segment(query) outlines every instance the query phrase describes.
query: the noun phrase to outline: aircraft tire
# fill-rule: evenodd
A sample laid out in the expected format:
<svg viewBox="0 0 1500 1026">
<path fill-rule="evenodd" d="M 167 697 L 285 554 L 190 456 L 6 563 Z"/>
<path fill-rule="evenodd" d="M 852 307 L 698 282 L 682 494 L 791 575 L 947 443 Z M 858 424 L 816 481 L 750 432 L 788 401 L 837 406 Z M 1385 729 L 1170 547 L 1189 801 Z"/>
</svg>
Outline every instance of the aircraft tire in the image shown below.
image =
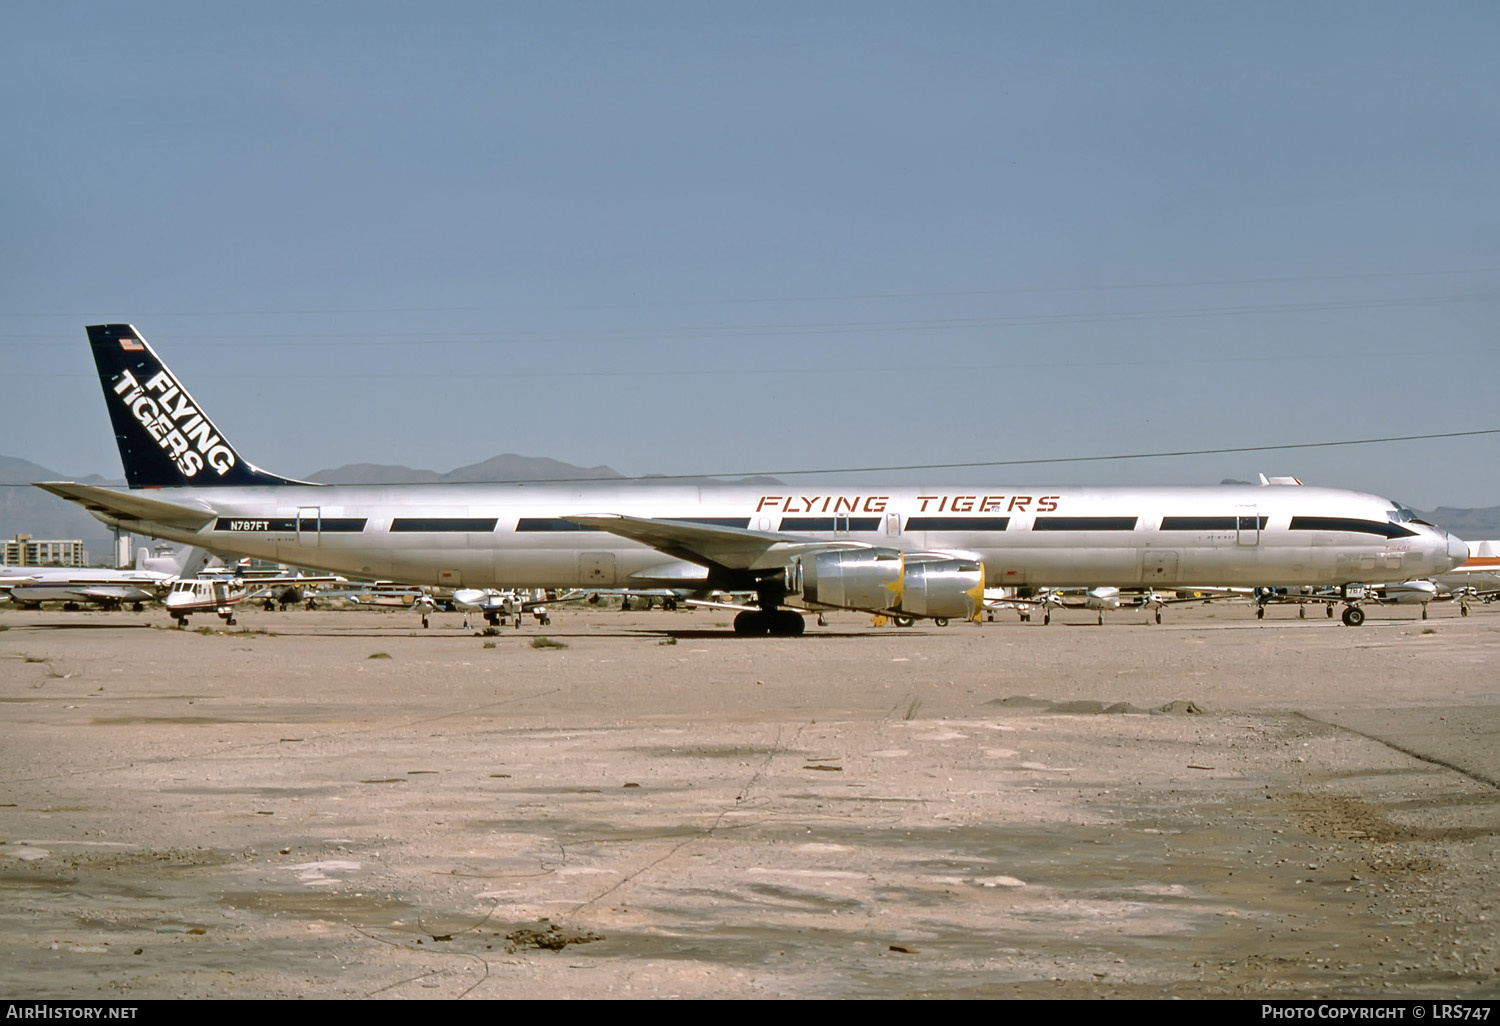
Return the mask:
<svg viewBox="0 0 1500 1026">
<path fill-rule="evenodd" d="M 1461 616 L 1466 617 L 1469 615 L 1469 609 L 1466 603 L 1460 606 L 1461 610 Z"/>
<path fill-rule="evenodd" d="M 1258 606 L 1256 610 L 1256 619 L 1264 619 L 1265 615 L 1265 606 Z"/>
<path fill-rule="evenodd" d="M 940 617 L 938 618 L 934 618 L 934 625 L 938 627 L 946 627 L 949 623 L 949 619 Z"/>
<path fill-rule="evenodd" d="M 1342 615 L 1342 621 L 1346 626 L 1353 627 L 1361 626 L 1365 620 L 1365 613 L 1357 606 L 1347 606 Z"/>
<path fill-rule="evenodd" d="M 1044 614 L 1043 621 L 1043 626 L 1050 625 L 1050 610 Z"/>
<path fill-rule="evenodd" d="M 912 627 L 915 621 L 913 617 L 903 616 L 896 616 L 891 619 L 895 626 L 900 627 Z"/>
<path fill-rule="evenodd" d="M 233 626 L 237 624 L 237 619 L 231 616 L 231 617 L 226 618 L 225 622 L 227 626 Z"/>
<path fill-rule="evenodd" d="M 1334 614 L 1334 608 L 1333 604 L 1328 604 L 1326 607 L 1326 618 L 1332 618 Z"/>
<path fill-rule="evenodd" d="M 1155 623 L 1159 625 L 1162 621 L 1162 614 L 1160 609 L 1155 610 Z"/>
<path fill-rule="evenodd" d="M 774 614 L 775 620 L 769 633 L 778 636 L 795 637 L 800 636 L 805 632 L 806 622 L 804 617 L 799 613 L 792 610 L 781 610 Z"/>
<path fill-rule="evenodd" d="M 737 615 L 733 623 L 735 634 L 742 636 L 764 636 L 769 633 L 766 614 L 758 611 L 744 611 Z"/>
</svg>

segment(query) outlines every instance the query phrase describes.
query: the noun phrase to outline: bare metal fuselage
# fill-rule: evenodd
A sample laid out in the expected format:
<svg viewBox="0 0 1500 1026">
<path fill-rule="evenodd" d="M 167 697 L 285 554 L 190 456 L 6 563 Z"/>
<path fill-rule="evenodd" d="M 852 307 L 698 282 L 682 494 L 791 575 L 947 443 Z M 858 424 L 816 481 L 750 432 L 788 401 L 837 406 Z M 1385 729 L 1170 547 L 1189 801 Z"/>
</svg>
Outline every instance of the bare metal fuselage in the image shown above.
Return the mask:
<svg viewBox="0 0 1500 1026">
<path fill-rule="evenodd" d="M 195 531 L 146 521 L 127 525 L 171 540 L 349 575 L 420 585 L 515 588 L 675 586 L 709 583 L 709 569 L 674 553 L 563 518 L 603 514 L 701 523 L 836 544 L 876 546 L 909 554 L 948 553 L 983 562 L 986 586 L 1169 586 L 1180 583 L 1281 586 L 1395 582 L 1445 571 L 1465 558 L 1462 542 L 1417 520 L 1394 525 L 1394 503 L 1375 495 L 1301 486 L 883 488 L 589 483 L 571 484 L 292 485 L 153 489 L 145 494 L 175 505 L 213 510 L 214 520 Z"/>
</svg>

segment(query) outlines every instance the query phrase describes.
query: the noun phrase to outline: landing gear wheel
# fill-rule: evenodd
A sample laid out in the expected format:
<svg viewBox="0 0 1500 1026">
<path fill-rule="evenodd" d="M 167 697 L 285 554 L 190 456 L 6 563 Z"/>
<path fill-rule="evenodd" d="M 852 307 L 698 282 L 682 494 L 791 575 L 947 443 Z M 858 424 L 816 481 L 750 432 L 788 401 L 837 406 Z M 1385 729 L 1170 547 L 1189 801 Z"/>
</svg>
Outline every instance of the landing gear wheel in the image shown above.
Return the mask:
<svg viewBox="0 0 1500 1026">
<path fill-rule="evenodd" d="M 1043 620 L 1043 626 L 1050 625 L 1050 611 L 1044 613 Z"/>
<path fill-rule="evenodd" d="M 1306 619 L 1305 605 L 1299 603 L 1298 610 L 1298 619 Z"/>
<path fill-rule="evenodd" d="M 738 614 L 733 621 L 734 632 L 741 636 L 763 636 L 769 633 L 767 619 L 764 613 L 757 611 L 746 611 Z"/>
<path fill-rule="evenodd" d="M 1155 610 L 1155 623 L 1159 625 L 1162 621 L 1162 613 L 1160 609 Z"/>
<path fill-rule="evenodd" d="M 769 633 L 779 636 L 795 637 L 803 634 L 806 626 L 805 618 L 801 614 L 791 610 L 781 610 L 774 614 L 774 622 Z"/>
<path fill-rule="evenodd" d="M 183 616 L 181 617 L 175 617 L 175 626 L 179 629 L 185 629 L 187 626 L 187 617 Z"/>
<path fill-rule="evenodd" d="M 237 619 L 231 616 L 226 618 L 225 622 L 227 626 L 233 626 L 237 625 Z"/>
<path fill-rule="evenodd" d="M 895 626 L 900 627 L 911 627 L 915 621 L 913 617 L 905 616 L 896 616 L 891 619 Z"/>
<path fill-rule="evenodd" d="M 1428 619 L 1428 611 L 1427 604 L 1423 602 L 1421 613 L 1421 619 L 1425 621 Z"/>
<path fill-rule="evenodd" d="M 424 614 L 421 619 L 422 621 L 422 626 L 424 629 L 429 628 L 429 617 Z"/>
<path fill-rule="evenodd" d="M 1355 627 L 1362 625 L 1365 620 L 1365 613 L 1357 606 L 1347 606 L 1343 612 L 1342 617 L 1342 621 L 1346 626 Z"/>
<path fill-rule="evenodd" d="M 1330 603 L 1326 605 L 1326 617 L 1331 619 L 1334 615 L 1334 605 Z"/>
<path fill-rule="evenodd" d="M 938 627 L 946 627 L 949 623 L 949 619 L 940 617 L 938 618 L 934 618 L 934 624 Z"/>
<path fill-rule="evenodd" d="M 1258 606 L 1256 610 L 1256 619 L 1264 619 L 1265 615 L 1265 606 Z"/>
<path fill-rule="evenodd" d="M 1104 626 L 1104 614 L 1102 610 L 1098 613 L 1098 626 Z"/>
<path fill-rule="evenodd" d="M 1466 617 L 1469 615 L 1469 607 L 1467 603 L 1463 603 L 1465 604 L 1461 604 L 1461 616 Z"/>
</svg>

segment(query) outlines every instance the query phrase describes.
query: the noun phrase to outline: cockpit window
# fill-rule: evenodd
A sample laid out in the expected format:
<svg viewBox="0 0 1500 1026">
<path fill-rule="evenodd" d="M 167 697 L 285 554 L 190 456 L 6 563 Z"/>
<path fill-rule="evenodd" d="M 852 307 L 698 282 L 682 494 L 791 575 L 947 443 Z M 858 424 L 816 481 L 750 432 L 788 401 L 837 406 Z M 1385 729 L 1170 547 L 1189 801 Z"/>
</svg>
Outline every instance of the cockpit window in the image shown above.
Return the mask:
<svg viewBox="0 0 1500 1026">
<path fill-rule="evenodd" d="M 1397 524 L 1414 523 L 1426 526 L 1434 526 L 1429 522 L 1422 519 L 1411 509 L 1393 501 L 1393 509 L 1387 511 L 1387 516 L 1390 521 Z"/>
</svg>

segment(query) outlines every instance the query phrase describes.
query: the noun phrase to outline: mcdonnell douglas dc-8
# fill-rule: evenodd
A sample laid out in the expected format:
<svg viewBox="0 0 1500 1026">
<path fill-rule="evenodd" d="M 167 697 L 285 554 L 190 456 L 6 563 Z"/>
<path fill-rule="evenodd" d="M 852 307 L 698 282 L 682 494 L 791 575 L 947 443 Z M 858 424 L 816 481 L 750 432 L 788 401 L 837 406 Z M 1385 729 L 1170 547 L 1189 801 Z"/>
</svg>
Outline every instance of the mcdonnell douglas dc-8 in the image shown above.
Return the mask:
<svg viewBox="0 0 1500 1026">
<path fill-rule="evenodd" d="M 841 609 L 936 620 L 981 618 L 985 587 L 1170 587 L 1176 584 L 1272 586 L 1379 584 L 1441 573 L 1465 562 L 1466 545 L 1392 501 L 1369 494 L 1288 484 L 1180 487 L 1012 487 L 990 482 L 970 487 L 709 485 L 632 482 L 323 485 L 286 479 L 247 463 L 132 325 L 114 324 L 87 328 L 130 490 L 51 482 L 38 486 L 87 508 L 104 523 L 180 542 L 354 576 L 457 588 L 660 588 L 754 592 L 757 606 L 735 618 L 739 635 L 800 635 L 806 611 Z M 1345 592 L 1345 624 L 1362 623 L 1358 589 Z"/>
</svg>

